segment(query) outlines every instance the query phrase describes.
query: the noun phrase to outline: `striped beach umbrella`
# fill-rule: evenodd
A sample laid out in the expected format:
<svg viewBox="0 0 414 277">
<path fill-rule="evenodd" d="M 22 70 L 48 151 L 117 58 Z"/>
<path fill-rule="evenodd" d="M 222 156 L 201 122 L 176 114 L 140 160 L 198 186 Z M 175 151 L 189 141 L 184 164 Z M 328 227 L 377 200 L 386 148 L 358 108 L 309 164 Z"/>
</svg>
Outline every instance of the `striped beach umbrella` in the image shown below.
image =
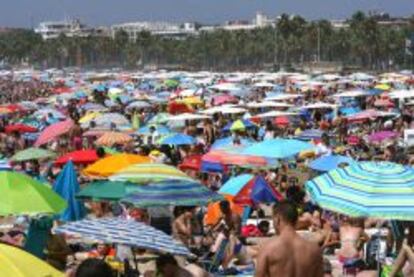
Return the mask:
<svg viewBox="0 0 414 277">
<path fill-rule="evenodd" d="M 56 228 L 55 232 L 59 234 L 66 234 L 80 237 L 87 240 L 98 241 L 103 243 L 118 244 L 150 250 L 163 253 L 168 253 L 176 255 L 188 256 L 192 256 L 188 249 L 180 242 L 176 241 L 170 236 L 157 229 L 145 224 L 131 220 L 116 218 L 103 218 L 94 220 L 87 219 L 69 223 Z"/>
<path fill-rule="evenodd" d="M 129 194 L 120 201 L 132 204 L 138 207 L 149 207 L 172 206 L 195 206 L 209 204 L 207 203 L 217 201 L 225 199 L 221 195 L 210 190 L 206 187 L 199 183 L 194 181 L 163 181 L 165 182 L 153 183 L 147 185 L 137 186 L 133 193 Z"/>
<path fill-rule="evenodd" d="M 414 169 L 411 167 L 388 162 L 363 162 L 356 163 L 344 168 L 337 168 L 306 183 L 306 188 L 310 195 L 313 201 L 317 202 L 321 207 L 340 213 L 355 217 L 372 217 L 385 219 L 406 220 L 414 220 Z"/>
<path fill-rule="evenodd" d="M 110 147 L 116 144 L 118 144 L 122 145 L 127 143 L 133 140 L 132 137 L 127 134 L 126 134 L 119 132 L 105 132 L 96 142 L 96 144 L 102 146 L 108 146 Z"/>
<path fill-rule="evenodd" d="M 163 164 L 151 163 L 145 164 L 135 164 L 121 170 L 117 173 L 109 177 L 110 180 L 117 181 L 129 181 L 133 182 L 144 183 L 157 182 L 167 180 L 188 180 L 192 181 L 192 179 L 184 173 L 178 169 L 174 167 Z"/>
</svg>

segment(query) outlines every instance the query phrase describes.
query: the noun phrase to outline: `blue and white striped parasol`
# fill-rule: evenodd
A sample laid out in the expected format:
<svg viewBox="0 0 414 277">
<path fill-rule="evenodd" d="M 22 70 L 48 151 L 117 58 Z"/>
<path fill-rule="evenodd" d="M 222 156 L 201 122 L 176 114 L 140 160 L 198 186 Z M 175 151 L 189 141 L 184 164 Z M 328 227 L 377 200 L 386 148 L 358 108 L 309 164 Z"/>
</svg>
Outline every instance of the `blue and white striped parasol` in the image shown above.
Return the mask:
<svg viewBox="0 0 414 277">
<path fill-rule="evenodd" d="M 118 218 L 102 218 L 93 220 L 87 219 L 73 222 L 57 227 L 54 231 L 57 233 L 79 236 L 85 239 L 99 241 L 99 242 L 125 245 L 133 247 L 141 248 L 163 253 L 169 253 L 174 255 L 189 256 L 193 256 L 190 252 L 182 243 L 175 240 L 170 236 L 159 230 L 145 224 L 133 220 L 129 220 Z"/>
</svg>

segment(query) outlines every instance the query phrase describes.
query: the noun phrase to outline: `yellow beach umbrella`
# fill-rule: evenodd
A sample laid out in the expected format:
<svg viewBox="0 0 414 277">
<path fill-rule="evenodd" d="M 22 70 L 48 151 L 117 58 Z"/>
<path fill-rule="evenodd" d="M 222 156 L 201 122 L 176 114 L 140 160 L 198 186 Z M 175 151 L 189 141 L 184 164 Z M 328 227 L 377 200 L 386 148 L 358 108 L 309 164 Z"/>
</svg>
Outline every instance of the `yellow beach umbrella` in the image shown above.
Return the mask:
<svg viewBox="0 0 414 277">
<path fill-rule="evenodd" d="M 65 275 L 60 272 L 45 262 L 34 256 L 33 255 L 18 248 L 4 244 L 0 244 L 0 276 L 27 277 L 35 276 L 54 277 L 60 277 Z"/>
<path fill-rule="evenodd" d="M 89 165 L 88 167 L 83 170 L 83 174 L 89 177 L 95 177 L 102 178 L 107 177 L 114 174 L 119 171 L 133 164 L 144 163 L 150 163 L 150 158 L 146 156 L 137 155 L 131 154 L 117 154 L 115 155 L 109 156 L 99 160 L 93 164 Z"/>
<path fill-rule="evenodd" d="M 389 90 L 392 88 L 387 84 L 380 84 L 376 86 L 375 85 L 375 89 L 377 89 L 385 91 Z"/>
<path fill-rule="evenodd" d="M 86 123 L 92 120 L 98 116 L 102 114 L 99 112 L 90 112 L 88 113 L 80 119 L 79 118 L 79 123 Z"/>
<path fill-rule="evenodd" d="M 204 104 L 203 100 L 201 98 L 197 97 L 187 97 L 181 100 L 177 101 L 178 102 L 184 103 L 188 105 L 199 105 Z"/>
</svg>

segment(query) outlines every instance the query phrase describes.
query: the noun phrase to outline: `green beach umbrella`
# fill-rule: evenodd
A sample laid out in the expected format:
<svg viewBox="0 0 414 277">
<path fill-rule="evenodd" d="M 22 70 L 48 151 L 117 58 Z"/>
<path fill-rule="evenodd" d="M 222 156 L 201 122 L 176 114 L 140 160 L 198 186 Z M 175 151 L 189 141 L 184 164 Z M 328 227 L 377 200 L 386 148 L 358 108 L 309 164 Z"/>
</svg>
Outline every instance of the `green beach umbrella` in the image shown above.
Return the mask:
<svg viewBox="0 0 414 277">
<path fill-rule="evenodd" d="M 91 200 L 100 201 L 104 200 L 109 201 L 117 201 L 123 198 L 130 193 L 135 191 L 138 185 L 133 183 L 128 182 L 106 181 L 96 181 L 88 184 L 83 188 L 80 191 L 76 196 L 78 199 L 87 200 Z"/>
<path fill-rule="evenodd" d="M 21 162 L 25 161 L 43 159 L 48 158 L 52 158 L 57 157 L 55 153 L 51 151 L 39 148 L 28 148 L 26 149 L 18 152 L 14 155 L 12 156 L 10 160 L 14 162 Z"/>
<path fill-rule="evenodd" d="M 177 80 L 173 79 L 169 79 L 165 81 L 164 84 L 166 86 L 169 88 L 174 88 L 179 86 L 179 82 Z"/>
<path fill-rule="evenodd" d="M 48 213 L 58 213 L 66 208 L 66 202 L 50 188 L 39 182 L 27 175 L 15 172 L 3 171 L 5 172 L 0 172 L 0 215 L 28 215 Z"/>
</svg>

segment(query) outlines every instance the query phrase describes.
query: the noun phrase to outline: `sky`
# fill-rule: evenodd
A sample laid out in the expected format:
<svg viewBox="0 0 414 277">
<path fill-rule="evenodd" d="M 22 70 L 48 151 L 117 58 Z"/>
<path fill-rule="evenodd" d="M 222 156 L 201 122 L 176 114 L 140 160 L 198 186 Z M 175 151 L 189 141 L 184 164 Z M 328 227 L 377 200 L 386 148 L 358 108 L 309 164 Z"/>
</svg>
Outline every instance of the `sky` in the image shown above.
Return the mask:
<svg viewBox="0 0 414 277">
<path fill-rule="evenodd" d="M 368 11 L 373 10 L 389 13 L 396 16 L 414 15 L 414 0 L 0 0 L 0 27 L 34 27 L 41 21 L 60 20 L 67 18 L 77 18 L 91 26 L 102 26 L 131 21 L 156 20 L 179 22 L 195 21 L 208 24 L 213 23 L 221 23 L 227 20 L 242 19 L 252 19 L 257 11 L 261 11 L 273 18 L 281 13 L 298 14 L 308 19 L 317 19 L 321 18 L 334 19 L 343 19 L 348 17 L 358 10 Z"/>
</svg>

